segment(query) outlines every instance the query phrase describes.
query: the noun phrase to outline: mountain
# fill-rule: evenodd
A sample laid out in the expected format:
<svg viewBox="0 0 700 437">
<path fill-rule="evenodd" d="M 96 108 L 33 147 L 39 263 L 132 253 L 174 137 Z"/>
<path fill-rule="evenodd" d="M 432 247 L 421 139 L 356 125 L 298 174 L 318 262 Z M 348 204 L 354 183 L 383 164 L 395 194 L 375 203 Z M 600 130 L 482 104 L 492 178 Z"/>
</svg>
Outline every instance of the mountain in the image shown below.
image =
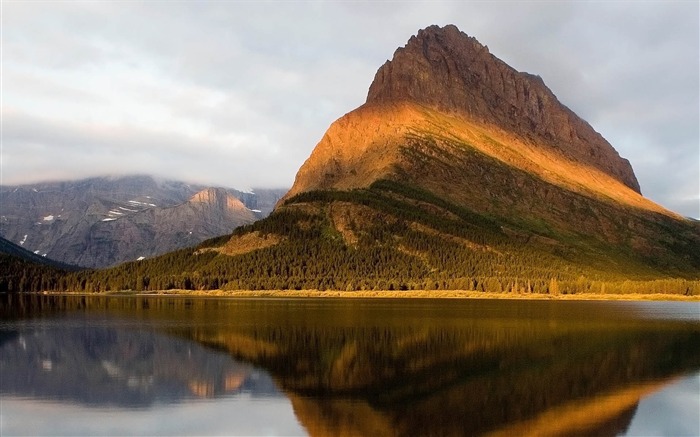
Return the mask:
<svg viewBox="0 0 700 437">
<path fill-rule="evenodd" d="M 501 232 L 524 243 L 539 239 L 579 251 L 585 239 L 629 252 L 629 256 L 643 258 L 648 265 L 664 259 L 665 268 L 700 269 L 700 228 L 697 222 L 686 220 L 643 197 L 632 168 L 599 133 L 560 102 L 540 77 L 516 71 L 490 53 L 486 47 L 453 26 L 432 26 L 418 32 L 379 69 L 369 89 L 366 104 L 334 122 L 298 173 L 294 185 L 283 200 L 290 200 L 300 193 L 333 190 L 372 189 L 373 185 L 385 181 L 428 193 L 455 206 L 465 208 L 498 224 Z"/>
<path fill-rule="evenodd" d="M 178 181 L 158 180 L 148 176 L 129 176 L 125 177 L 102 177 L 83 180 L 0 187 L 0 201 L 2 208 L 0 219 L 0 235 L 35 253 L 66 263 L 90 267 L 105 267 L 143 257 L 150 257 L 190 245 L 194 245 L 208 238 L 229 233 L 237 226 L 250 223 L 266 215 L 285 190 L 269 190 L 243 191 L 194 185 Z"/>
<path fill-rule="evenodd" d="M 532 142 L 549 151 L 558 152 L 568 158 L 600 170 L 610 175 L 635 191 L 640 192 L 639 185 L 628 161 L 621 158 L 608 142 L 587 123 L 560 102 L 539 76 L 518 72 L 490 53 L 487 47 L 461 32 L 454 25 L 442 28 L 431 26 L 410 39 L 405 47 L 397 50 L 392 60 L 385 63 L 378 71 L 370 87 L 367 99 L 368 104 L 380 104 L 401 101 L 409 101 L 437 109 L 443 113 L 457 113 L 474 122 L 497 127 L 523 140 Z"/>
<path fill-rule="evenodd" d="M 643 197 L 632 168 L 599 133 L 559 101 L 539 77 L 514 70 L 489 52 L 487 48 L 453 26 L 432 26 L 422 30 L 378 70 L 364 104 L 333 123 L 298 172 L 294 184 L 269 217 L 236 230 L 231 236 L 217 238 L 155 259 L 88 276 L 77 275 L 69 283 L 87 290 L 184 288 L 273 289 L 456 289 L 545 293 L 657 291 L 691 294 L 700 292 L 700 222 L 685 219 Z"/>
</svg>

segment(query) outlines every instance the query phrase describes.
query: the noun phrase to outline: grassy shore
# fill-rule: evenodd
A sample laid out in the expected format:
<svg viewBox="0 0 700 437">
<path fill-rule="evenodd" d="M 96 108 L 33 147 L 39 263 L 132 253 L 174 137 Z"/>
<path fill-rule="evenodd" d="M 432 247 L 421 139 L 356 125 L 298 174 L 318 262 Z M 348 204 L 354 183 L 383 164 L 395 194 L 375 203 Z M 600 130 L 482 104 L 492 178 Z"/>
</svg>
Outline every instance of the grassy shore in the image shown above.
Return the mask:
<svg viewBox="0 0 700 437">
<path fill-rule="evenodd" d="M 518 293 L 494 293 L 474 291 L 452 290 L 364 291 L 330 291 L 308 290 L 204 290 L 200 291 L 186 290 L 169 290 L 142 292 L 128 290 L 103 293 L 98 295 L 122 295 L 214 297 L 247 298 L 387 298 L 441 298 L 464 299 L 498 299 L 561 300 L 658 301 L 691 301 L 700 302 L 700 296 L 689 296 L 674 294 L 651 293 L 609 294 L 595 294 L 589 293 L 548 295 L 550 294 Z M 71 293 L 54 293 L 58 294 L 73 294 Z"/>
</svg>

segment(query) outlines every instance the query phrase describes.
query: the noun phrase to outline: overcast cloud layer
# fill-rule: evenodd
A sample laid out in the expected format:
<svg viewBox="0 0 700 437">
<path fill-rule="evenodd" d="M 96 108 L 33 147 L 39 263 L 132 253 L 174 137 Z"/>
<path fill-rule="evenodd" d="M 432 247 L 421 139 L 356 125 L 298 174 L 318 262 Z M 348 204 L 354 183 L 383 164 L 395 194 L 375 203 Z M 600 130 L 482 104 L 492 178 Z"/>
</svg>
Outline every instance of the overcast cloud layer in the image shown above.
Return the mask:
<svg viewBox="0 0 700 437">
<path fill-rule="evenodd" d="M 631 162 L 646 196 L 685 216 L 700 217 L 699 102 L 700 5 L 693 0 L 681 2 L 353 2 L 60 2 L 2 2 L 2 139 L 1 184 L 8 185 L 109 174 L 147 173 L 195 182 L 233 187 L 290 187 L 296 172 L 332 121 L 362 104 L 377 69 L 420 28 L 451 23 L 489 47 L 492 53 L 517 69 L 540 75 L 561 101 L 586 120 Z"/>
</svg>

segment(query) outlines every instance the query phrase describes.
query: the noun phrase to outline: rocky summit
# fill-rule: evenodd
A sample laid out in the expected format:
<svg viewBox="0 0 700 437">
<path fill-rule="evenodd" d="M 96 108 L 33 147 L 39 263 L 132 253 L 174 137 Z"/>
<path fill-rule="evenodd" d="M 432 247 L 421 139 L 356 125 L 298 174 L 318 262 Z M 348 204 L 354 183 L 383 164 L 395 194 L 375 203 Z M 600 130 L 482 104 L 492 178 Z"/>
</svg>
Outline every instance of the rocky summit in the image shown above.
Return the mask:
<svg viewBox="0 0 700 437">
<path fill-rule="evenodd" d="M 489 52 L 488 48 L 451 25 L 443 27 L 432 26 L 420 31 L 407 42 L 406 46 L 397 50 L 392 60 L 385 63 L 377 72 L 367 97 L 367 104 L 408 101 L 428 106 L 443 112 L 454 113 L 482 123 L 495 125 L 527 141 L 544 146 L 569 158 L 604 171 L 639 193 L 639 185 L 628 161 L 620 157 L 610 144 L 587 123 L 560 102 L 539 76 L 517 71 Z"/>
<path fill-rule="evenodd" d="M 144 289 L 180 288 L 365 290 L 372 289 L 455 289 L 544 293 L 628 291 L 630 281 L 667 281 L 653 284 L 667 292 L 694 293 L 700 273 L 700 224 L 686 219 L 644 198 L 630 165 L 600 134 L 563 104 L 538 76 L 516 71 L 488 51 L 486 46 L 452 26 L 430 26 L 414 35 L 377 72 L 364 104 L 333 123 L 298 172 L 293 186 L 267 218 L 235 230 L 232 235 L 207 241 L 200 246 L 73 282 L 88 290 L 129 288 Z"/>
</svg>

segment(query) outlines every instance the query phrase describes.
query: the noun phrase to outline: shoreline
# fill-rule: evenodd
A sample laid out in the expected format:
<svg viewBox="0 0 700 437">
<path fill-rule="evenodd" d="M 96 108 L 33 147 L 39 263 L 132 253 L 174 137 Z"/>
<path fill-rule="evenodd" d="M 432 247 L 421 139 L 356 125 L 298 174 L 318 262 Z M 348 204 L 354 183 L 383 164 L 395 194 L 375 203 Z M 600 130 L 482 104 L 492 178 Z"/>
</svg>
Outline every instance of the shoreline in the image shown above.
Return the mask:
<svg viewBox="0 0 700 437">
<path fill-rule="evenodd" d="M 308 290 L 185 290 L 176 289 L 144 292 L 139 292 L 130 290 L 94 293 L 52 292 L 44 292 L 38 294 L 51 295 L 98 296 L 169 297 L 226 298 L 342 298 L 347 299 L 372 298 L 451 299 L 482 299 L 505 300 L 571 300 L 590 301 L 594 300 L 605 301 L 673 301 L 700 302 L 700 296 L 691 296 L 659 293 L 603 294 L 584 293 L 576 294 L 560 294 L 556 295 L 527 293 L 514 293 L 506 292 L 500 293 L 458 290 L 416 290 L 394 291 L 387 290 L 377 291 L 330 291 Z"/>
</svg>

